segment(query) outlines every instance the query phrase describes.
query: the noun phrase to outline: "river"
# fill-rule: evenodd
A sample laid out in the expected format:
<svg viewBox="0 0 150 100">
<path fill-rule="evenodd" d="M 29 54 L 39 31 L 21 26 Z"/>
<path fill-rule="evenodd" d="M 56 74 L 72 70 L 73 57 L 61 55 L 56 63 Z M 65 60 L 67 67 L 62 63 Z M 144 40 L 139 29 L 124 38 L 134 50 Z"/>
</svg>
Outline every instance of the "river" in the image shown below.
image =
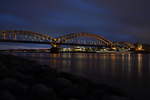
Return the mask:
<svg viewBox="0 0 150 100">
<path fill-rule="evenodd" d="M 126 91 L 136 99 L 134 100 L 149 100 L 150 98 L 149 91 L 150 93 L 150 54 L 133 54 L 129 53 L 121 54 L 110 54 L 90 53 L 60 53 L 56 54 L 46 53 L 14 53 L 14 55 L 16 55 L 24 57 L 28 59 L 36 60 L 37 61 L 41 64 L 45 64 L 57 69 L 61 71 L 63 71 L 79 75 L 86 77 L 90 79 L 98 82 L 107 84 L 111 86 L 118 87 L 122 88 L 125 92 Z"/>
</svg>

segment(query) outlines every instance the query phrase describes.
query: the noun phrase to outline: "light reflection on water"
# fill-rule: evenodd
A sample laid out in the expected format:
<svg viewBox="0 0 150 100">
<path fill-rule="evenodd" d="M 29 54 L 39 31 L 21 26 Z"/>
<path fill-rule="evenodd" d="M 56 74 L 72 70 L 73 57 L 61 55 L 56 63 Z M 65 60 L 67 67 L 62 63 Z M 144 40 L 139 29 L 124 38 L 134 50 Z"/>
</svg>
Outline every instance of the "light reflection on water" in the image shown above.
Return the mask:
<svg viewBox="0 0 150 100">
<path fill-rule="evenodd" d="M 142 74 L 145 73 L 145 68 L 149 70 L 150 71 L 149 66 L 150 68 L 149 61 L 149 55 L 137 54 L 129 54 L 131 53 L 125 54 L 105 54 L 91 53 L 85 54 L 87 53 L 72 53 L 74 54 L 68 53 L 53 54 L 43 53 L 19 53 L 14 55 L 17 55 L 24 56 L 24 57 L 35 60 L 39 60 L 37 61 L 42 64 L 46 64 L 54 68 L 56 68 L 59 70 L 73 72 L 71 71 L 73 67 L 76 71 L 72 71 L 74 72 L 79 73 L 78 71 L 79 71 L 84 75 L 82 72 L 89 72 L 93 74 L 92 72 L 95 71 L 93 72 L 97 71 L 100 74 L 104 75 L 107 74 L 111 74 L 112 76 L 121 75 L 125 76 L 127 78 L 131 78 L 133 74 L 135 75 L 136 73 L 136 77 L 142 77 Z"/>
<path fill-rule="evenodd" d="M 140 78 L 142 74 L 141 69 L 142 71 L 142 54 L 138 54 L 137 57 L 138 60 L 137 61 L 138 65 L 137 63 L 138 67 L 138 75 Z"/>
<path fill-rule="evenodd" d="M 64 71 L 84 76 L 90 79 L 95 80 L 102 83 L 106 83 L 120 87 L 121 87 L 130 92 L 133 92 L 130 94 L 136 95 L 140 95 L 135 99 L 140 100 L 143 96 L 147 97 L 146 96 L 150 98 L 147 91 L 149 91 L 150 89 L 150 54 L 129 54 L 131 53 L 123 54 L 109 54 L 89 53 L 62 53 L 58 54 L 40 53 L 17 53 L 19 54 L 14 54 L 35 60 L 42 64 L 46 64 L 61 71 Z"/>
</svg>

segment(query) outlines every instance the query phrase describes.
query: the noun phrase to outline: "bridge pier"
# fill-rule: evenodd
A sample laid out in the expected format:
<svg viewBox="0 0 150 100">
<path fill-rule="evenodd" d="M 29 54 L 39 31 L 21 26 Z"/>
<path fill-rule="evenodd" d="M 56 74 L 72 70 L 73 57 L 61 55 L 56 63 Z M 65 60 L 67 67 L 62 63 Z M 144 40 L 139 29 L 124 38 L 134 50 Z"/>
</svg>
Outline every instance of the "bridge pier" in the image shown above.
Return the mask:
<svg viewBox="0 0 150 100">
<path fill-rule="evenodd" d="M 52 47 L 51 49 L 50 47 L 50 52 L 53 53 L 59 53 L 60 52 L 60 48 L 58 47 Z"/>
<path fill-rule="evenodd" d="M 60 51 L 60 45 L 57 45 L 56 42 L 54 42 L 50 45 L 53 47 L 50 48 L 50 52 L 53 53 L 59 53 Z"/>
</svg>

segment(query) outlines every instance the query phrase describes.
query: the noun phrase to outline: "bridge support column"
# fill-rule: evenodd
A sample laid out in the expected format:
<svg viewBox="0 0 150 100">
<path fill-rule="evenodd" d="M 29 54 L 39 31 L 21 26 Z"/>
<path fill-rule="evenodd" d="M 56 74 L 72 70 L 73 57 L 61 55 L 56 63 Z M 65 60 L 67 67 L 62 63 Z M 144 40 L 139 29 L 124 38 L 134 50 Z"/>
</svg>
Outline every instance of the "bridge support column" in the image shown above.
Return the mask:
<svg viewBox="0 0 150 100">
<path fill-rule="evenodd" d="M 58 40 L 59 39 L 53 39 L 51 44 L 52 48 L 50 50 L 51 53 L 59 53 L 60 51 L 60 45 L 57 44 Z"/>
<path fill-rule="evenodd" d="M 60 45 L 58 45 L 54 43 L 50 45 L 53 47 L 50 48 L 50 52 L 53 53 L 59 53 L 60 51 Z"/>
<path fill-rule="evenodd" d="M 50 50 L 51 53 L 59 53 L 60 52 L 60 48 L 56 47 L 52 47 Z"/>
</svg>

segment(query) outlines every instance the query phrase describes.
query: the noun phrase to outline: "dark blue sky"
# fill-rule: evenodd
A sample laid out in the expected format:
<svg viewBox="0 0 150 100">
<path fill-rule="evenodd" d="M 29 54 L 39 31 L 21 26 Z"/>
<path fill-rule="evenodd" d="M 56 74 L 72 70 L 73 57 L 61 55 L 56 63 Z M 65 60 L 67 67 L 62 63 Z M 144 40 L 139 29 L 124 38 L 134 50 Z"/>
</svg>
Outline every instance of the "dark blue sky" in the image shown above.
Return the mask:
<svg viewBox="0 0 150 100">
<path fill-rule="evenodd" d="M 28 30 L 36 32 L 48 33 L 52 36 L 55 36 L 55 34 L 62 34 L 60 35 L 70 32 L 85 32 L 96 33 L 101 35 L 113 41 L 129 41 L 136 42 L 150 43 L 150 15 L 149 11 L 150 9 L 150 5 L 149 7 L 150 1 L 148 0 L 0 0 L 0 30 Z"/>
</svg>

